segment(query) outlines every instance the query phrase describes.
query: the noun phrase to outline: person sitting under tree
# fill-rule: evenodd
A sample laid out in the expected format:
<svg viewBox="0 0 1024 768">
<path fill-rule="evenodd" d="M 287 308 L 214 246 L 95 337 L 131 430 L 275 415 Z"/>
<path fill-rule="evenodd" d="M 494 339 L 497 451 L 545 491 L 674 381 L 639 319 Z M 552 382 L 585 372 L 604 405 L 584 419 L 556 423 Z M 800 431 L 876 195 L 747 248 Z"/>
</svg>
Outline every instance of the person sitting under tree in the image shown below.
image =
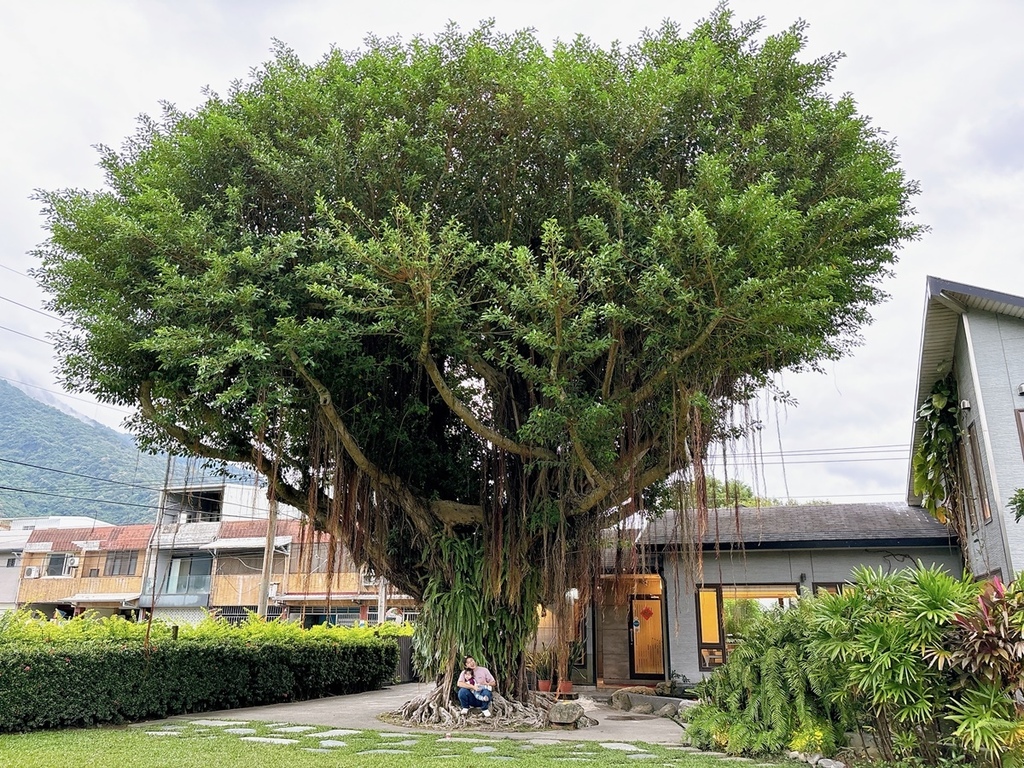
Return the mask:
<svg viewBox="0 0 1024 768">
<path fill-rule="evenodd" d="M 485 718 L 490 717 L 489 707 L 493 694 L 493 690 L 496 684 L 495 678 L 487 668 L 478 665 L 473 657 L 467 656 L 464 661 L 464 668 L 457 682 L 459 700 L 462 706 L 461 714 L 467 715 L 470 707 L 478 706 Z"/>
</svg>

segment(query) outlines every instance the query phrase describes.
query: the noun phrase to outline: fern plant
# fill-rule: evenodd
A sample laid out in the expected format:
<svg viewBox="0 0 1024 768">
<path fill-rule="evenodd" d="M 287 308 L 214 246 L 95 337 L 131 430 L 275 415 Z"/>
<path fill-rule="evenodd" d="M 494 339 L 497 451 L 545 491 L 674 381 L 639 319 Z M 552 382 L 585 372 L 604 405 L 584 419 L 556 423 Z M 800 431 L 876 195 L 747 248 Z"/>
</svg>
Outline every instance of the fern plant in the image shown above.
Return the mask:
<svg viewBox="0 0 1024 768">
<path fill-rule="evenodd" d="M 809 650 L 810 620 L 814 598 L 804 597 L 794 608 L 773 610 L 759 615 L 752 623 L 746 638 L 731 654 L 727 662 L 697 688 L 703 703 L 689 712 L 688 735 L 697 747 L 721 749 L 731 754 L 756 756 L 772 754 L 788 748 L 798 733 L 806 734 L 820 730 L 822 734 L 816 740 L 824 751 L 833 752 L 843 733 L 853 722 L 853 712 L 842 704 L 841 697 L 833 695 L 839 678 L 834 668 L 813 657 Z"/>
</svg>

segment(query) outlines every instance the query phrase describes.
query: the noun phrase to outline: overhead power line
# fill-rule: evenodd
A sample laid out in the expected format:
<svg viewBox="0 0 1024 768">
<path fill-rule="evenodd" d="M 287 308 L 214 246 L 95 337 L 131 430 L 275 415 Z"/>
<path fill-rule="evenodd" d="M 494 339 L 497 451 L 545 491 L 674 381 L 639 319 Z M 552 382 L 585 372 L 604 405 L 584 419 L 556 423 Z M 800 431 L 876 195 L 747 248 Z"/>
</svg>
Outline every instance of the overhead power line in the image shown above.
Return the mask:
<svg viewBox="0 0 1024 768">
<path fill-rule="evenodd" d="M 43 339 L 17 330 L 0 325 L 0 329 L 25 337 L 31 339 L 41 342 L 50 346 L 53 346 L 49 340 Z"/>
<path fill-rule="evenodd" d="M 91 502 L 148 509 L 150 510 L 155 509 L 158 505 L 150 505 L 101 499 L 84 499 L 78 495 L 68 495 L 50 492 L 28 489 L 17 488 L 3 485 L 0 485 L 0 490 L 29 494 Z"/>
<path fill-rule="evenodd" d="M 26 278 L 31 279 L 31 276 L 25 273 L 15 269 L 3 264 L 0 264 L 0 268 Z"/>
<path fill-rule="evenodd" d="M 62 323 L 67 323 L 64 319 L 58 316 L 32 307 L 4 296 L 0 296 L 0 300 L 2 300 L 23 308 L 48 318 L 56 320 Z"/>
<path fill-rule="evenodd" d="M 48 472 L 101 482 L 155 493 L 162 493 L 165 489 L 138 483 L 129 483 L 99 476 L 76 472 L 0 457 L 0 462 Z M 251 509 L 253 505 L 227 501 L 221 499 L 221 506 L 245 509 Z M 106 499 L 90 498 L 78 495 L 65 497 L 99 503 L 108 503 Z M 27 493 L 49 493 L 32 489 L 20 489 Z M 199 488 L 193 490 L 200 492 L 205 489 Z M 19 489 L 7 488 L 7 490 L 19 490 Z"/>
</svg>

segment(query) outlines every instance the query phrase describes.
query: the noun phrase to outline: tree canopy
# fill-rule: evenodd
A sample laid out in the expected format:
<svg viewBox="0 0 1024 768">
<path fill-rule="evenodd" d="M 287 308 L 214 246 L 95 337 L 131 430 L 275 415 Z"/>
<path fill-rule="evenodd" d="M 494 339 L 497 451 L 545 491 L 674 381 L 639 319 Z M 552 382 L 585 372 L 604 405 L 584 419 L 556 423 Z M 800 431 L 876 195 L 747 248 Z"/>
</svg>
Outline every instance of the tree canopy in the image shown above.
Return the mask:
<svg viewBox="0 0 1024 768">
<path fill-rule="evenodd" d="M 582 37 L 546 48 L 532 32 L 499 33 L 490 25 L 405 42 L 371 38 L 359 52 L 334 51 L 309 66 L 284 47 L 247 79 L 188 113 L 169 106 L 118 150 L 102 150 L 106 189 L 41 192 L 51 238 L 40 248 L 38 277 L 69 324 L 57 344 L 65 384 L 111 403 L 142 406 L 131 426 L 150 446 L 252 464 L 272 476 L 278 497 L 304 508 L 319 527 L 340 535 L 356 557 L 425 603 L 423 620 L 434 635 L 420 657 L 428 669 L 443 669 L 461 649 L 488 660 L 506 679 L 517 674 L 538 601 L 556 601 L 598 563 L 599 531 L 637 508 L 643 489 L 681 470 L 699 478 L 706 445 L 729 434 L 728 414 L 780 370 L 811 367 L 844 354 L 854 343 L 903 242 L 917 235 L 909 202 L 915 190 L 899 168 L 894 148 L 846 96 L 834 99 L 825 91 L 838 55 L 802 62 L 803 25 L 761 39 L 759 22 L 736 24 L 722 7 L 686 35 L 672 22 L 626 46 L 601 47 Z"/>
</svg>

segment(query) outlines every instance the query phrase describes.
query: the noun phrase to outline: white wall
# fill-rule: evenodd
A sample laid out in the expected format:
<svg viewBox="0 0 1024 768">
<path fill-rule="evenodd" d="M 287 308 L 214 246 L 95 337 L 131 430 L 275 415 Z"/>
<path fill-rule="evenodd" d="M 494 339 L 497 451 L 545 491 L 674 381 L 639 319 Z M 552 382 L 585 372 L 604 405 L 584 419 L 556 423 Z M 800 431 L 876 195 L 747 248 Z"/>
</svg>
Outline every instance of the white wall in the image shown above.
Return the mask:
<svg viewBox="0 0 1024 768">
<path fill-rule="evenodd" d="M 977 368 L 982 413 L 971 413 L 969 417 L 979 423 L 983 416 L 985 442 L 983 446 L 990 494 L 993 498 L 993 520 L 979 536 L 987 563 L 1002 569 L 1004 579 L 1009 580 L 1024 568 L 1024 526 L 1014 522 L 1012 512 L 1007 509 L 1007 502 L 1017 488 L 1024 488 L 1024 456 L 1014 410 L 1024 408 L 1024 398 L 1018 394 L 1018 386 L 1024 382 L 1024 321 L 1014 318 L 982 311 L 970 311 L 965 317 L 969 347 Z M 983 573 L 993 569 L 974 566 L 975 573 Z M 996 555 L 1005 539 L 1006 553 Z"/>
</svg>

